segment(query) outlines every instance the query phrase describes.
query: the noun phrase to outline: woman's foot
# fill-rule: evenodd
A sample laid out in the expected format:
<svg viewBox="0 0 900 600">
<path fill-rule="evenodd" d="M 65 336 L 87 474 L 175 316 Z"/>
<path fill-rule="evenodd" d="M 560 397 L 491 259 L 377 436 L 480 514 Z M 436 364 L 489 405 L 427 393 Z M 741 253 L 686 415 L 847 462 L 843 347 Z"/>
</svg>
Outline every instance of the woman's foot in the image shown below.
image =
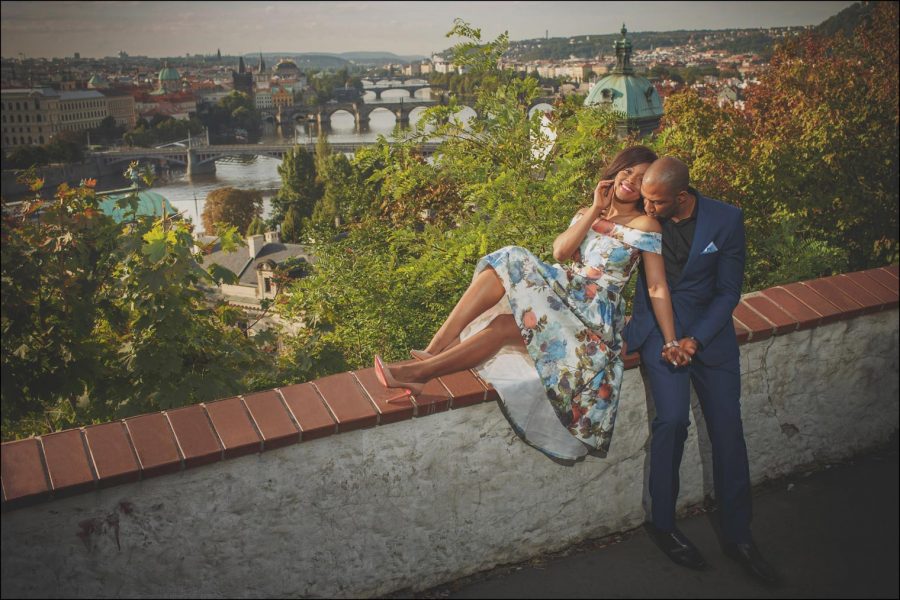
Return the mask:
<svg viewBox="0 0 900 600">
<path fill-rule="evenodd" d="M 401 400 L 410 396 L 417 396 L 421 395 L 426 383 L 404 382 L 400 382 L 396 380 L 388 369 L 384 364 L 380 356 L 376 355 L 374 360 L 375 366 L 375 373 L 377 378 L 381 384 L 388 388 L 403 388 L 405 393 L 385 400 L 389 403 Z"/>
</svg>

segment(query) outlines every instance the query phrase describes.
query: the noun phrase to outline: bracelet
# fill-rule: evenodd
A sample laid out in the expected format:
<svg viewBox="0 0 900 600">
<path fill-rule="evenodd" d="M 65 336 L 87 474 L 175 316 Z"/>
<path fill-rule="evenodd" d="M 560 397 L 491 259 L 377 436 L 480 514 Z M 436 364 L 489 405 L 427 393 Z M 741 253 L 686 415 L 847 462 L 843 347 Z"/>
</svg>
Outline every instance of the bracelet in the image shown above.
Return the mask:
<svg viewBox="0 0 900 600">
<path fill-rule="evenodd" d="M 663 345 L 663 350 L 670 348 L 676 347 L 680 347 L 678 341 L 673 339 Z"/>
</svg>

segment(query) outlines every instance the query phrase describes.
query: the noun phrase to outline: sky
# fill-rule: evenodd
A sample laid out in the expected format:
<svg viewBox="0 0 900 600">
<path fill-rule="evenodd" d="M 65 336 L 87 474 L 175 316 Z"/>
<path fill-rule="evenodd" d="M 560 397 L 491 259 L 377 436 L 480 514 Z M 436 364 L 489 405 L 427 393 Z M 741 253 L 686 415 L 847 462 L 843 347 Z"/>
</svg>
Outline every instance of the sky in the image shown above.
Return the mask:
<svg viewBox="0 0 900 600">
<path fill-rule="evenodd" d="M 628 1 L 558 2 L 540 1 L 426 2 L 209 2 L 151 2 L 129 1 L 105 2 L 0 2 L 0 53 L 4 57 L 64 57 L 79 52 L 82 57 L 115 56 L 121 49 L 131 55 L 172 56 L 221 53 L 231 55 L 259 52 L 317 52 L 384 51 L 404 55 L 426 55 L 448 48 L 458 41 L 444 37 L 457 16 L 482 29 L 482 39 L 489 40 L 508 30 L 511 41 L 543 37 L 548 30 L 551 37 L 615 33 L 625 23 L 629 31 L 655 31 L 816 25 L 854 3 L 847 1 L 813 2 L 636 2 Z"/>
</svg>

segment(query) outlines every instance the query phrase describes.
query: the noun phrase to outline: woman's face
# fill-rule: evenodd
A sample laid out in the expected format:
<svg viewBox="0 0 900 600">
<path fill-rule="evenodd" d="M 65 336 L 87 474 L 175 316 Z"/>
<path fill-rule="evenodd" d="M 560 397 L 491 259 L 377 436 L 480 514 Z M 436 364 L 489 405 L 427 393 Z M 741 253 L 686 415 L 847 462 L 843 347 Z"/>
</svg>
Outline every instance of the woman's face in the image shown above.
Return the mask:
<svg viewBox="0 0 900 600">
<path fill-rule="evenodd" d="M 614 188 L 616 197 L 621 201 L 626 202 L 634 202 L 639 201 L 641 197 L 640 193 L 642 180 L 644 174 L 649 167 L 651 163 L 641 163 L 623 169 L 616 174 L 614 181 Z"/>
</svg>

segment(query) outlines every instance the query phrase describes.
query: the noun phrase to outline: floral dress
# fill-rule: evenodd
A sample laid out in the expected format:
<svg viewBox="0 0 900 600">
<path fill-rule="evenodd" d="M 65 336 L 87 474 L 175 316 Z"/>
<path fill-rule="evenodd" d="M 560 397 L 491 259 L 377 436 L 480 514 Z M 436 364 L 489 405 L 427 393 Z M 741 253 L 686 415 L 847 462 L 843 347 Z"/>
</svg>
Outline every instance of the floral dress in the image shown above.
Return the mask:
<svg viewBox="0 0 900 600">
<path fill-rule="evenodd" d="M 478 373 L 498 390 L 504 412 L 518 434 L 535 447 L 555 458 L 578 459 L 592 449 L 603 455 L 608 451 L 615 422 L 624 367 L 620 354 L 624 321 L 624 303 L 620 295 L 639 262 L 641 251 L 661 253 L 661 235 L 598 219 L 587 232 L 571 265 L 545 264 L 528 250 L 515 246 L 504 247 L 482 258 L 476 267 L 475 276 L 489 266 L 496 271 L 506 290 L 505 298 L 463 332 L 463 339 L 479 331 L 499 314 L 511 313 L 520 327 L 528 355 L 508 349 L 479 367 Z"/>
</svg>

